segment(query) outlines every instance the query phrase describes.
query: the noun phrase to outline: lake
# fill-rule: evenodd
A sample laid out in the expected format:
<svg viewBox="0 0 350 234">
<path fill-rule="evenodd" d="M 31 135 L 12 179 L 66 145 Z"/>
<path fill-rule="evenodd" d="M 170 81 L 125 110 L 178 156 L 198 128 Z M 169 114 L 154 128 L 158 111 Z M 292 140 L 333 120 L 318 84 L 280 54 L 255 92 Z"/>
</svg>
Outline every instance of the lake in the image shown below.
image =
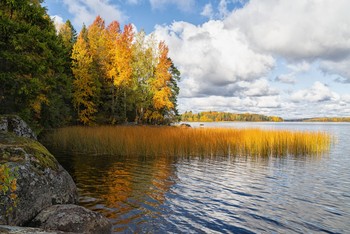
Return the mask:
<svg viewBox="0 0 350 234">
<path fill-rule="evenodd" d="M 56 152 L 54 154 L 60 162 L 70 173 L 78 186 L 80 197 L 80 204 L 88 208 L 102 213 L 112 221 L 114 233 L 276 233 L 350 233 L 350 123 L 269 123 L 223 122 L 221 123 L 204 123 L 205 127 L 224 127 L 305 130 L 329 132 L 334 138 L 334 142 L 329 153 L 315 156 L 295 156 L 272 158 L 246 157 L 212 157 L 170 158 L 162 157 L 150 158 L 129 156 L 125 157 L 112 156 L 72 155 Z M 189 123 L 195 127 L 199 127 L 201 123 Z"/>
</svg>

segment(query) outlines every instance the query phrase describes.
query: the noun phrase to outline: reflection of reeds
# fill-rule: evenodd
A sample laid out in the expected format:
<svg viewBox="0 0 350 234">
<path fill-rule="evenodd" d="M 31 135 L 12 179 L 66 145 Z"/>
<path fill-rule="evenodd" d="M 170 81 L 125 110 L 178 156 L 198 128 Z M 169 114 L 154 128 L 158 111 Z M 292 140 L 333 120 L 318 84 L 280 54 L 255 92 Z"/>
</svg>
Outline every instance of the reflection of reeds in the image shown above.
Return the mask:
<svg viewBox="0 0 350 234">
<path fill-rule="evenodd" d="M 122 126 L 105 126 L 92 128 L 84 127 L 72 127 L 59 129 L 50 135 L 48 140 L 53 147 L 65 151 L 94 154 L 122 155 L 159 156 L 230 156 L 247 155 L 257 156 L 316 155 L 325 152 L 329 149 L 331 141 L 330 135 L 323 132 L 309 132 L 299 131 L 277 130 L 245 129 L 193 128 L 132 126 L 134 127 Z"/>
</svg>

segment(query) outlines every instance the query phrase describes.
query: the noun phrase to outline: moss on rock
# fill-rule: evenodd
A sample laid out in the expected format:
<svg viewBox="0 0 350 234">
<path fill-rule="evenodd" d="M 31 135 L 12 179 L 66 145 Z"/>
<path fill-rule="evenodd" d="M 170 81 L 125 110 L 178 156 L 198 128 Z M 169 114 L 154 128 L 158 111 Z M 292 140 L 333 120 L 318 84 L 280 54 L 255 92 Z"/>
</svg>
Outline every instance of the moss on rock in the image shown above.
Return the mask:
<svg viewBox="0 0 350 234">
<path fill-rule="evenodd" d="M 65 204 L 76 203 L 78 199 L 76 186 L 70 175 L 62 167 L 51 153 L 30 134 L 31 130 L 27 129 L 27 125 L 18 117 L 6 117 L 0 118 L 0 165 L 7 174 L 2 173 L 3 183 L 6 192 L 0 193 L 0 224 L 11 225 L 23 225 L 35 217 L 41 210 L 56 204 Z M 5 184 L 8 188 L 11 186 L 16 189 L 11 190 L 5 188 Z M 9 184 L 12 180 L 16 182 L 16 187 L 13 183 Z M 12 198 L 17 198 L 15 203 Z"/>
<path fill-rule="evenodd" d="M 0 163 L 5 162 L 21 162 L 27 161 L 33 163 L 36 167 L 45 168 L 49 168 L 54 170 L 58 170 L 58 163 L 54 156 L 41 144 L 37 141 L 27 138 L 23 137 L 19 137 L 12 133 L 0 133 Z"/>
</svg>

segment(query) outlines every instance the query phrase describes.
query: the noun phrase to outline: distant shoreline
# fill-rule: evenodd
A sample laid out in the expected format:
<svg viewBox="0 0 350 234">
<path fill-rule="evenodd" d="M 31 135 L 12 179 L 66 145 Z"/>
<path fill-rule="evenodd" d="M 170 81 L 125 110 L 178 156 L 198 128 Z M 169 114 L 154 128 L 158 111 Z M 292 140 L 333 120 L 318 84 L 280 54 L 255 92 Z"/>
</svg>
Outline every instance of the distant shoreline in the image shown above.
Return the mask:
<svg viewBox="0 0 350 234">
<path fill-rule="evenodd" d="M 181 115 L 181 121 L 186 122 L 350 122 L 350 117 L 316 117 L 308 118 L 288 119 L 284 119 L 278 116 L 268 116 L 259 114 L 249 113 L 234 113 L 213 111 L 209 111 L 194 113 L 192 111 L 186 112 Z"/>
</svg>

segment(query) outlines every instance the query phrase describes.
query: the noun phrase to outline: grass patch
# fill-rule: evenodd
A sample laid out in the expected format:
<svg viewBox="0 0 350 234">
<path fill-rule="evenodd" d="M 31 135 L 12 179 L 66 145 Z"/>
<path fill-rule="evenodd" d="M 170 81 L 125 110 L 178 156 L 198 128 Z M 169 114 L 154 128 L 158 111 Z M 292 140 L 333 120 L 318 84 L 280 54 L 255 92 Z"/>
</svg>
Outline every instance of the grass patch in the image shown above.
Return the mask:
<svg viewBox="0 0 350 234">
<path fill-rule="evenodd" d="M 246 129 L 222 128 L 189 128 L 167 127 L 133 126 L 103 126 L 101 127 L 71 127 L 59 129 L 48 135 L 46 140 L 54 150 L 62 150 L 68 152 L 102 155 L 142 156 L 249 156 L 247 155 L 267 157 L 272 156 L 284 156 L 291 155 L 296 156 L 303 155 L 318 155 L 328 151 L 331 143 L 331 138 L 329 134 L 322 132 L 313 132 L 278 130 Z"/>
</svg>

